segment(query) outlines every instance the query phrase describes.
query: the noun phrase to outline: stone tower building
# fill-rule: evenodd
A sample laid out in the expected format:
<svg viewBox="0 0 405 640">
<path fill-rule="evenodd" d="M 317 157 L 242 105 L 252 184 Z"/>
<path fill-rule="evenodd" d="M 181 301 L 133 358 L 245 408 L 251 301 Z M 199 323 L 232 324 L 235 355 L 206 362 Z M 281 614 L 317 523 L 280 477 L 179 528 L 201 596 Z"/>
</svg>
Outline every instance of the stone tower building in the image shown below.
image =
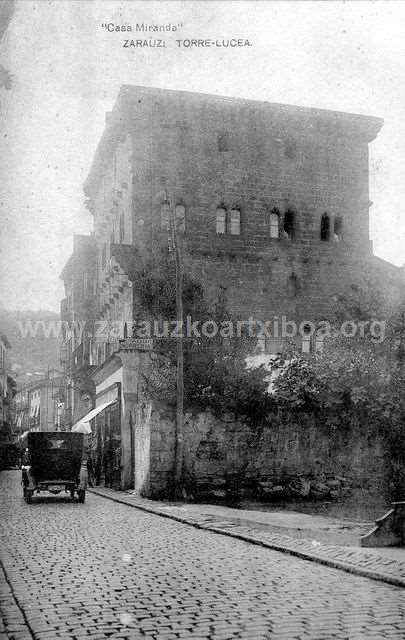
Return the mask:
<svg viewBox="0 0 405 640">
<path fill-rule="evenodd" d="M 123 86 L 112 113 L 108 114 L 106 128 L 97 150 L 85 187 L 89 208 L 94 217 L 99 279 L 105 294 L 100 311 L 103 317 L 113 321 L 122 317 L 124 306 L 130 318 L 131 294 L 136 307 L 136 294 L 125 289 L 127 272 L 147 262 L 158 263 L 168 243 L 167 221 L 171 209 L 175 210 L 178 231 L 182 234 L 182 252 L 186 270 L 202 282 L 207 298 L 213 302 L 221 291 L 231 312 L 238 317 L 265 319 L 283 315 L 298 322 L 328 318 L 333 313 L 335 301 L 351 287 L 390 289 L 390 295 L 397 295 L 401 285 L 399 269 L 373 256 L 369 233 L 369 145 L 382 126 L 382 119 L 337 112 L 143 87 Z"/>
</svg>

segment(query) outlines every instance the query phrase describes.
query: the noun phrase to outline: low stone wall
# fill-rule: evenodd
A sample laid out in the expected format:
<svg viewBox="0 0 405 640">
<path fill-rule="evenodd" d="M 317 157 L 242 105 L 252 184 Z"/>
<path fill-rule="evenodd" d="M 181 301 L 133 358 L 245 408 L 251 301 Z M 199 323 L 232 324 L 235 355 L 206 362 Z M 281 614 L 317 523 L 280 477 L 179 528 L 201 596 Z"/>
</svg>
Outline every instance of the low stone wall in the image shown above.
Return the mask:
<svg viewBox="0 0 405 640">
<path fill-rule="evenodd" d="M 187 494 L 197 499 L 254 499 L 274 501 L 293 499 L 358 499 L 372 503 L 385 503 L 388 496 L 387 468 L 383 445 L 379 438 L 368 433 L 366 428 L 357 425 L 341 430 L 329 431 L 312 417 L 272 416 L 269 426 L 258 432 L 240 421 L 234 421 L 230 415 L 220 420 L 208 412 L 195 415 L 186 414 L 184 428 L 185 445 L 184 458 L 184 475 Z M 166 407 L 153 406 L 149 414 L 150 445 L 148 482 L 143 491 L 144 495 L 157 498 L 167 497 L 173 468 L 175 423 L 173 412 Z"/>
</svg>

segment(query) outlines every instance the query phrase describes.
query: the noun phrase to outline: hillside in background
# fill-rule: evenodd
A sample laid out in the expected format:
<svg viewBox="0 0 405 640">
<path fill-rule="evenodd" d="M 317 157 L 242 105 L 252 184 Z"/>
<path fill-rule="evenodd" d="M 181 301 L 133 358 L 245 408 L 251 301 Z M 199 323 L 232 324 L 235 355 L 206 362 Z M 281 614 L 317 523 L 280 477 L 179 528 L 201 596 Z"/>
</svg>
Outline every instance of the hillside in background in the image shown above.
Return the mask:
<svg viewBox="0 0 405 640">
<path fill-rule="evenodd" d="M 9 353 L 9 358 L 12 368 L 12 373 L 16 380 L 19 388 L 47 374 L 48 368 L 60 370 L 59 355 L 59 342 L 57 337 L 59 316 L 56 312 L 46 311 L 10 311 L 0 308 L 0 333 L 5 334 L 11 345 L 11 349 Z"/>
</svg>

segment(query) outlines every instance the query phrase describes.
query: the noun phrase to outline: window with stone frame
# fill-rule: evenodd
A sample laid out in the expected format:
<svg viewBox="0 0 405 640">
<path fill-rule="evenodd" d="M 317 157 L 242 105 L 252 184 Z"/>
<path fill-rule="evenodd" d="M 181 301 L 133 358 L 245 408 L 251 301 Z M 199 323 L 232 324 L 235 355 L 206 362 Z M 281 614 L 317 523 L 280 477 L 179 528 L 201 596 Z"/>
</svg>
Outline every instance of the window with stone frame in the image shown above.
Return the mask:
<svg viewBox="0 0 405 640">
<path fill-rule="evenodd" d="M 280 212 L 278 208 L 274 207 L 271 211 L 269 221 L 270 225 L 270 238 L 273 238 L 278 239 L 280 236 Z"/>
<path fill-rule="evenodd" d="M 240 209 L 236 208 L 232 208 L 230 212 L 229 229 L 230 234 L 233 235 L 240 235 L 241 229 L 241 214 Z"/>
<path fill-rule="evenodd" d="M 301 347 L 302 353 L 306 353 L 307 354 L 311 353 L 312 349 L 312 329 L 310 325 L 306 324 L 305 326 L 304 324 L 301 340 Z"/>
<path fill-rule="evenodd" d="M 222 205 L 220 205 L 216 210 L 216 233 L 221 235 L 226 233 L 226 221 L 227 213 L 226 208 Z"/>
<path fill-rule="evenodd" d="M 321 218 L 320 229 L 320 237 L 321 241 L 329 241 L 330 239 L 330 218 L 327 212 L 324 212 Z"/>
<path fill-rule="evenodd" d="M 293 239 L 295 236 L 295 214 L 294 209 L 288 208 L 284 215 L 284 221 L 283 228 L 284 236 L 289 239 Z"/>
<path fill-rule="evenodd" d="M 335 242 L 339 242 L 342 238 L 343 228 L 343 221 L 341 216 L 336 216 L 334 220 L 334 235 L 333 237 Z"/>
</svg>

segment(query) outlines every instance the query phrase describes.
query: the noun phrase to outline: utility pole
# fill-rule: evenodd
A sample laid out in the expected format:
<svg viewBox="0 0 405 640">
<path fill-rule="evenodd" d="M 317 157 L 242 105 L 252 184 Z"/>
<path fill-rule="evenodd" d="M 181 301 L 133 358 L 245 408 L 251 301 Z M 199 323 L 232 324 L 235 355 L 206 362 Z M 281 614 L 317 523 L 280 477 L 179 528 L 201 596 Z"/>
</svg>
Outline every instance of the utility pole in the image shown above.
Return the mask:
<svg viewBox="0 0 405 640">
<path fill-rule="evenodd" d="M 176 340 L 176 416 L 175 445 L 174 491 L 175 497 L 181 497 L 181 485 L 183 469 L 184 443 L 184 406 L 183 351 L 183 299 L 182 295 L 183 289 L 183 270 L 182 259 L 178 239 L 175 210 L 173 203 L 170 203 L 170 225 L 172 245 L 174 253 L 175 263 L 176 295 L 176 317 L 178 325 L 181 329 L 178 333 Z"/>
</svg>

